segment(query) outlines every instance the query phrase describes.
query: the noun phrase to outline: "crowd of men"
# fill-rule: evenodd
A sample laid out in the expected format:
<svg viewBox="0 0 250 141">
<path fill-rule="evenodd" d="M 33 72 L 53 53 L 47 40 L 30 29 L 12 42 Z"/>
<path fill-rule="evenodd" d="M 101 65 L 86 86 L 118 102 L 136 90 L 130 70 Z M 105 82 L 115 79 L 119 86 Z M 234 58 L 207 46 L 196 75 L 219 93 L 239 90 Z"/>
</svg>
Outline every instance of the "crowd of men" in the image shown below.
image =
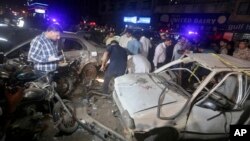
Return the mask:
<svg viewBox="0 0 250 141">
<path fill-rule="evenodd" d="M 180 36 L 176 42 L 165 34 L 161 34 L 161 39 L 158 44 L 154 48 L 149 37 L 146 32 L 140 31 L 142 32 L 137 33 L 132 30 L 126 30 L 119 36 L 115 35 L 114 31 L 109 32 L 104 41 L 107 47 L 107 50 L 104 54 L 103 59 L 103 63 L 101 69 L 103 72 L 107 66 L 107 69 L 105 73 L 104 84 L 104 93 L 108 93 L 108 84 L 112 77 L 120 76 L 126 73 L 147 73 L 151 72 L 160 67 L 172 61 L 179 59 L 183 54 L 194 53 L 208 53 L 225 54 L 233 56 L 236 58 L 242 59 L 250 61 L 250 49 L 248 46 L 248 40 L 244 39 L 240 40 L 237 47 L 235 47 L 226 40 L 224 39 L 220 40 L 219 44 L 210 43 L 209 46 L 204 46 L 197 42 L 195 42 L 184 36 Z M 107 64 L 108 60 L 110 60 L 108 66 Z"/>
</svg>

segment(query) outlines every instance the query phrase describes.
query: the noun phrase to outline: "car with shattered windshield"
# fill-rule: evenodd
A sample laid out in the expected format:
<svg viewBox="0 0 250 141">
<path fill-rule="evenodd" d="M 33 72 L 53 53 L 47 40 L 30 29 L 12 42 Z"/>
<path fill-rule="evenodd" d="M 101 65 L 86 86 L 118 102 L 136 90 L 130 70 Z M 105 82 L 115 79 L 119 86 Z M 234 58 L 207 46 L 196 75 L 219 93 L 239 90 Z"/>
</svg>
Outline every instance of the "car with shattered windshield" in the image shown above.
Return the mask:
<svg viewBox="0 0 250 141">
<path fill-rule="evenodd" d="M 146 140 L 164 140 L 191 139 L 208 139 L 229 138 L 230 125 L 240 124 L 241 125 L 250 124 L 250 119 L 248 114 L 250 109 L 250 101 L 249 97 L 250 89 L 250 62 L 221 54 L 205 54 L 197 53 L 184 55 L 179 59 L 169 63 L 156 70 L 152 73 L 127 74 L 116 78 L 114 84 L 113 99 L 117 106 L 123 126 L 129 139 Z"/>
</svg>

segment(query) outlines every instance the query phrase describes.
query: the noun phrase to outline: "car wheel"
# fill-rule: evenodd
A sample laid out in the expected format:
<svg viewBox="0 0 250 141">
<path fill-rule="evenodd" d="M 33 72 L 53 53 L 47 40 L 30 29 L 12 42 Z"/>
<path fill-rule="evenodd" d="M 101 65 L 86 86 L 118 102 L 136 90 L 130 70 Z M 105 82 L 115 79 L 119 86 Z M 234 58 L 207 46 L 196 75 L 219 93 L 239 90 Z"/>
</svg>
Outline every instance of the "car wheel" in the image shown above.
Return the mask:
<svg viewBox="0 0 250 141">
<path fill-rule="evenodd" d="M 82 71 L 81 76 L 82 79 L 85 84 L 89 83 L 90 81 L 95 79 L 97 76 L 97 69 L 95 65 L 90 63 L 86 65 L 85 65 Z"/>
<path fill-rule="evenodd" d="M 151 134 L 144 139 L 144 141 L 167 141 L 165 140 L 170 141 L 177 141 L 178 139 L 178 132 L 176 130 L 172 129 L 161 129 L 157 131 L 152 134 Z"/>
<path fill-rule="evenodd" d="M 70 117 L 70 115 L 66 112 L 64 108 L 61 104 L 62 103 L 58 102 L 54 105 L 53 112 L 54 121 L 61 121 L 58 126 L 58 129 L 64 133 L 69 134 L 75 132 L 78 127 L 78 123 L 76 119 L 75 118 L 76 113 L 75 108 L 72 102 L 67 100 L 63 100 L 63 101 L 65 105 L 73 116 L 74 117 Z"/>
<path fill-rule="evenodd" d="M 56 81 L 57 85 L 56 90 L 61 97 L 64 98 L 68 98 L 71 94 L 71 93 L 73 90 L 73 80 L 70 78 L 66 77 L 62 77 L 57 80 Z"/>
</svg>

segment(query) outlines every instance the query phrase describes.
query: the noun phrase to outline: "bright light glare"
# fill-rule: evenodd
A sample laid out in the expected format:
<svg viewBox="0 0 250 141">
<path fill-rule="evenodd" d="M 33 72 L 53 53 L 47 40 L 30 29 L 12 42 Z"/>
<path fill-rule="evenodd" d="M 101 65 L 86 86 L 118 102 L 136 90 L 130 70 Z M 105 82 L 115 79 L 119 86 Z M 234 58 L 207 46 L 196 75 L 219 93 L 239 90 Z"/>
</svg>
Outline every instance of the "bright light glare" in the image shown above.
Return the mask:
<svg viewBox="0 0 250 141">
<path fill-rule="evenodd" d="M 18 27 L 23 27 L 24 25 L 24 21 L 23 20 L 19 20 L 19 22 L 17 24 Z"/>
<path fill-rule="evenodd" d="M 104 81 L 104 79 L 100 78 L 96 78 L 96 79 L 98 82 L 103 83 Z"/>
<path fill-rule="evenodd" d="M 0 22 L 0 27 L 7 27 L 9 25 L 1 23 Z"/>
<path fill-rule="evenodd" d="M 125 22 L 136 23 L 137 21 L 137 17 L 135 16 L 133 17 L 124 17 L 123 21 Z"/>
<path fill-rule="evenodd" d="M 149 24 L 151 19 L 150 17 L 139 17 L 139 20 L 136 22 L 139 23 Z"/>
<path fill-rule="evenodd" d="M 23 17 L 19 17 L 21 18 L 18 18 L 17 25 L 19 27 L 24 27 L 24 22 Z"/>
<path fill-rule="evenodd" d="M 188 34 L 191 35 L 197 35 L 198 33 L 197 32 L 189 31 Z"/>
<path fill-rule="evenodd" d="M 45 10 L 43 9 L 35 9 L 35 12 L 38 13 L 44 14 L 45 12 Z"/>
<path fill-rule="evenodd" d="M 7 42 L 9 41 L 5 38 L 0 37 L 0 41 L 4 41 Z"/>
</svg>

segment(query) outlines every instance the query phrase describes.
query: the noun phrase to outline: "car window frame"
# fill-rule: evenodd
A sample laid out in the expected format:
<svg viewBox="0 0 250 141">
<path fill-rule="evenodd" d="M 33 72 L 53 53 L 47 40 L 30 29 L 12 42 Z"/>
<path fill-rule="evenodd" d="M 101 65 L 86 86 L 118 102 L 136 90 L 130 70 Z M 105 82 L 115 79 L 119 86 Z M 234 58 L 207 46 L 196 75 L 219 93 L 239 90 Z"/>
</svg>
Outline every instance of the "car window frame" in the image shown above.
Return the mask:
<svg viewBox="0 0 250 141">
<path fill-rule="evenodd" d="M 236 75 L 237 77 L 237 81 L 238 85 L 237 89 L 237 93 L 235 97 L 237 97 L 236 101 L 234 102 L 233 103 L 235 105 L 230 109 L 227 110 L 240 110 L 242 108 L 240 102 L 241 101 L 243 97 L 242 91 L 242 87 L 241 83 L 240 85 L 241 73 L 237 72 L 227 72 L 227 73 L 218 84 L 217 84 L 208 91 L 205 96 L 195 102 L 199 105 L 198 103 L 203 103 L 201 102 L 205 101 L 211 97 L 212 94 L 213 96 L 217 88 L 221 86 L 226 80 L 230 75 Z M 219 72 L 215 74 L 214 77 L 219 73 L 222 73 L 220 72 Z M 229 102 L 231 103 L 233 102 L 231 101 L 228 101 L 229 100 L 225 99 L 226 100 Z M 200 94 L 197 96 L 199 97 L 202 95 Z M 212 78 L 211 80 L 208 82 L 211 82 Z M 202 92 L 203 91 L 199 92 L 202 93 Z M 216 96 L 218 96 L 217 94 Z"/>
<path fill-rule="evenodd" d="M 8 57 L 10 54 L 23 47 L 26 45 L 31 43 L 32 39 L 28 40 L 24 42 L 23 42 L 17 46 L 13 48 L 4 54 L 5 58 L 9 59 L 9 57 Z M 19 57 L 18 55 L 17 57 Z"/>
<path fill-rule="evenodd" d="M 63 41 L 61 40 L 66 39 L 70 40 L 75 41 L 81 45 L 82 47 L 81 51 L 82 50 L 88 50 L 87 46 L 82 42 L 84 41 L 81 41 L 81 39 L 71 37 L 63 36 L 63 38 L 62 36 L 58 42 L 58 46 L 60 49 L 64 49 L 62 48 L 63 44 Z"/>
</svg>

